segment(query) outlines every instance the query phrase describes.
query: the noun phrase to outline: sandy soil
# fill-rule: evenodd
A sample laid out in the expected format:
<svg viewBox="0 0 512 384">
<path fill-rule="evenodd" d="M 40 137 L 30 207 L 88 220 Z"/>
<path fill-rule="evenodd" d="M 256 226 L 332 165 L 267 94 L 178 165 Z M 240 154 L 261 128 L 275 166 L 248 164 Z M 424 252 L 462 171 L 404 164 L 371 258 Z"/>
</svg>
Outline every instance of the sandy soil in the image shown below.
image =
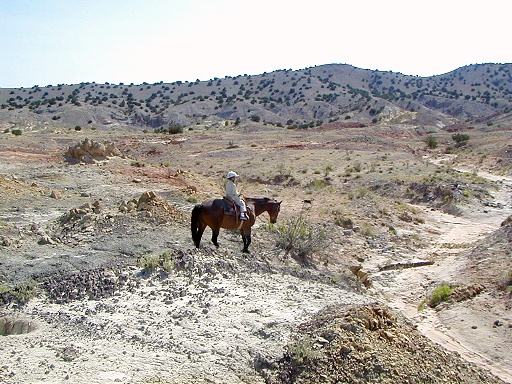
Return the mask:
<svg viewBox="0 0 512 384">
<path fill-rule="evenodd" d="M 432 236 L 431 246 L 411 255 L 414 260 L 434 260 L 434 265 L 389 272 L 374 272 L 375 288 L 392 307 L 400 311 L 415 322 L 420 330 L 432 340 L 449 350 L 457 352 L 466 359 L 487 368 L 492 372 L 508 382 L 512 382 L 512 338 L 509 329 L 494 326 L 495 322 L 505 320 L 510 324 L 512 317 L 511 309 L 490 293 L 475 298 L 469 302 L 455 304 L 440 311 L 427 307 L 419 311 L 418 306 L 432 288 L 441 282 L 469 282 L 458 275 L 471 263 L 459 254 L 463 251 L 498 228 L 505 219 L 512 214 L 512 178 L 494 175 L 488 172 L 478 172 L 478 176 L 500 183 L 500 189 L 492 193 L 494 201 L 502 204 L 504 208 L 496 208 L 466 209 L 463 216 L 456 216 L 419 206 L 415 207 L 422 212 L 426 220 L 426 224 L 421 230 L 429 232 Z M 383 258 L 374 260 L 367 266 L 371 272 L 378 264 L 383 262 Z M 444 156 L 432 162 L 440 165 L 450 157 Z M 499 270 L 503 267 L 498 261 L 493 269 Z M 458 168 L 458 172 L 475 172 L 472 170 Z"/>
<path fill-rule="evenodd" d="M 442 281 L 469 283 L 463 272 L 471 262 L 463 255 L 473 244 L 498 228 L 503 220 L 512 214 L 511 198 L 512 178 L 503 177 L 493 197 L 503 207 L 464 207 L 462 216 L 454 216 L 419 205 L 414 207 L 425 224 L 398 229 L 399 233 L 414 234 L 429 240 L 427 246 L 416 249 L 369 249 L 363 237 L 344 238 L 327 249 L 334 255 L 357 252 L 362 267 L 370 274 L 372 286 L 365 290 L 346 270 L 347 262 L 336 260 L 307 269 L 269 245 L 268 222 L 258 221 L 254 230 L 251 256 L 240 254 L 240 238 L 232 232 L 222 231 L 218 250 L 210 244 L 206 233 L 201 249 L 195 250 L 190 239 L 188 217 L 195 202 L 218 192 L 217 182 L 211 175 L 230 164 L 234 155 L 216 146 L 213 133 L 209 139 L 197 140 L 194 147 L 175 145 L 161 161 L 170 160 L 174 167 L 133 167 L 134 154 L 147 153 L 160 143 L 118 138 L 118 147 L 131 154 L 132 158 L 71 166 L 62 161 L 63 142 L 51 139 L 44 150 L 33 143 L 3 142 L 0 146 L 2 185 L 2 206 L 0 217 L 3 231 L 13 242 L 2 250 L 2 281 L 20 281 L 38 271 L 53 275 L 87 269 L 95 271 L 97 278 L 115 281 L 118 287 L 113 296 L 92 300 L 85 298 L 58 303 L 43 294 L 21 306 L 12 305 L 1 310 L 0 315 L 21 321 L 31 332 L 0 337 L 0 381 L 7 383 L 264 383 L 257 367 L 279 358 L 291 332 L 296 326 L 327 305 L 368 303 L 378 300 L 405 314 L 433 341 L 492 372 L 506 382 L 512 383 L 511 313 L 502 300 L 488 293 L 440 308 L 417 309 L 430 290 Z M 154 190 L 182 214 L 172 220 L 159 220 L 158 216 L 120 215 L 118 208 L 121 203 L 138 197 L 147 190 Z M 69 210 L 95 200 L 101 200 L 103 211 L 94 221 L 68 230 L 65 243 L 37 244 L 40 238 L 64 230 L 57 222 Z M 305 209 L 303 198 L 311 197 L 297 188 L 279 188 L 271 184 L 250 184 L 252 191 L 264 194 L 279 193 L 283 201 L 282 221 Z M 156 255 L 168 252 L 174 265 L 172 272 L 145 273 L 135 262 L 143 255 Z M 292 132 L 285 140 L 304 143 L 312 162 L 320 155 L 329 159 L 331 146 L 326 151 Z M 246 161 L 263 165 L 273 159 L 274 151 L 259 146 L 247 149 L 258 153 Z M 382 271 L 378 267 L 394 262 L 411 262 L 432 259 L 433 265 Z M 208 170 L 197 161 L 202 150 L 216 166 Z M 327 209 L 315 203 L 309 214 L 320 217 Z M 100 269 L 114 260 L 114 273 Z M 57 199 L 49 198 L 51 190 L 58 190 L 63 195 Z M 285 156 L 297 159 L 294 146 Z M 190 199 L 190 187 L 201 190 Z M 84 287 L 78 284 L 73 288 L 78 296 Z M 256 133 L 247 143 L 259 143 Z M 309 157 L 303 157 L 304 168 L 309 167 Z M 76 137 L 71 137 L 64 143 L 76 141 Z M 494 326 L 498 319 L 504 326 Z"/>
</svg>

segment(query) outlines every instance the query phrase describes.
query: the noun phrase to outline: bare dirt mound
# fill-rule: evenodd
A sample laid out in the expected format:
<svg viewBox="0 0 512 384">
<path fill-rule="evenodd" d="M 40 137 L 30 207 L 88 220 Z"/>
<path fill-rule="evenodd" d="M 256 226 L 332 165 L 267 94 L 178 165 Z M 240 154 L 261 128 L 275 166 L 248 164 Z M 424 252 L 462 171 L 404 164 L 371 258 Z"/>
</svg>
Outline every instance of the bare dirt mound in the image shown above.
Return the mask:
<svg viewBox="0 0 512 384">
<path fill-rule="evenodd" d="M 504 382 L 461 358 L 458 354 L 447 352 L 432 342 L 418 331 L 412 323 L 383 305 L 375 304 L 357 306 L 331 306 L 322 310 L 309 321 L 299 326 L 293 342 L 288 344 L 286 353 L 277 364 L 276 372 L 268 379 L 268 383 L 276 384 L 285 383 L 438 383 L 444 382 L 476 384 Z"/>
</svg>

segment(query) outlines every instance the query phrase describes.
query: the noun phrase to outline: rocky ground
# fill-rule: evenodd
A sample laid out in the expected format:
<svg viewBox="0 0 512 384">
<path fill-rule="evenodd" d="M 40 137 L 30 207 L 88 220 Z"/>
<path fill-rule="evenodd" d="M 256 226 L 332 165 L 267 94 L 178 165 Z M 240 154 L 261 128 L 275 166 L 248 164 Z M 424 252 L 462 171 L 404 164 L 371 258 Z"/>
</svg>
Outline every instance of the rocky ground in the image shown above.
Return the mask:
<svg viewBox="0 0 512 384">
<path fill-rule="evenodd" d="M 363 196 L 362 187 L 353 189 L 362 196 L 348 199 L 348 175 L 325 176 L 323 187 L 306 193 L 321 172 L 327 174 L 327 167 L 360 155 L 343 150 L 345 141 L 360 142 L 361 133 L 336 138 L 315 131 L 309 138 L 289 130 L 268 136 L 264 128 L 246 132 L 241 148 L 237 131 L 221 137 L 216 131 L 197 131 L 182 139 L 125 133 L 94 133 L 116 147 L 83 140 L 86 133 L 29 133 L 20 137 L 3 136 L 0 145 L 0 252 L 0 349 L 0 381 L 7 383 L 305 383 L 316 382 L 493 383 L 512 382 L 512 326 L 510 293 L 506 292 L 507 274 L 511 272 L 511 223 L 500 226 L 512 212 L 510 175 L 480 174 L 493 186 L 479 204 L 459 204 L 456 215 L 419 202 L 403 204 L 374 195 Z M 284 200 L 278 224 L 304 216 L 327 231 L 327 242 L 308 259 L 298 258 L 275 247 L 276 235 L 264 216 L 255 225 L 250 255 L 241 254 L 241 239 L 233 231 L 221 231 L 219 249 L 210 244 L 207 232 L 200 249 L 193 248 L 188 221 L 193 205 L 220 192 L 221 174 L 243 156 L 236 169 L 247 168 L 243 187 L 254 193 Z M 417 165 L 434 173 L 449 161 L 453 172 L 465 173 L 469 170 L 445 157 L 430 154 Z M 431 292 L 443 281 L 455 287 L 453 298 L 432 309 L 426 303 Z M 413 160 L 379 154 L 379 162 L 398 168 L 398 163 L 413 173 Z M 352 226 L 321 224 L 324 217 L 353 217 Z M 387 188 L 377 172 L 369 185 Z M 389 189 L 398 197 L 399 182 Z M 333 147 L 341 157 L 333 159 Z M 319 158 L 330 162 L 318 166 Z M 373 146 L 367 153 L 375 157 Z"/>
</svg>

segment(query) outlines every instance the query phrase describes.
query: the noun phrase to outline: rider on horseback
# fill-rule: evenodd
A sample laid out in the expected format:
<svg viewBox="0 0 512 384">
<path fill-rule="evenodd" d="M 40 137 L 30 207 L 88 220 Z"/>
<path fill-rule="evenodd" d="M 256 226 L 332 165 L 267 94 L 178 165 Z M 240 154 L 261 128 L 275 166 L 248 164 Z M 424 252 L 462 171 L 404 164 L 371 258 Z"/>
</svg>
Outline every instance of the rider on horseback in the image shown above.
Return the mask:
<svg viewBox="0 0 512 384">
<path fill-rule="evenodd" d="M 230 171 L 227 175 L 226 190 L 226 196 L 236 202 L 240 207 L 241 212 L 240 215 L 240 220 L 249 220 L 246 214 L 246 210 L 247 212 L 245 201 L 240 198 L 240 194 L 237 189 L 237 187 L 235 183 L 236 179 L 239 175 L 234 171 Z"/>
</svg>

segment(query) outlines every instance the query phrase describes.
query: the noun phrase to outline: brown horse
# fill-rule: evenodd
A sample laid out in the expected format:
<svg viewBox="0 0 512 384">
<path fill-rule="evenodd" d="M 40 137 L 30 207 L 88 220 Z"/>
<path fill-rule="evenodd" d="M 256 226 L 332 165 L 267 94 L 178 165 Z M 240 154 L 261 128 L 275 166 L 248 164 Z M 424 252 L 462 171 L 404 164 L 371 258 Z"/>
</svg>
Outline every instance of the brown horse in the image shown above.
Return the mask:
<svg viewBox="0 0 512 384">
<path fill-rule="evenodd" d="M 269 213 L 271 223 L 276 223 L 281 203 L 271 198 L 245 198 L 247 209 L 248 220 L 244 221 L 240 220 L 238 214 L 233 215 L 225 213 L 225 200 L 221 198 L 218 199 L 209 199 L 200 204 L 198 204 L 193 208 L 191 218 L 191 228 L 192 236 L 195 246 L 199 248 L 202 235 L 207 226 L 211 228 L 212 232 L 212 242 L 215 246 L 219 246 L 217 239 L 221 228 L 234 230 L 238 229 L 241 233 L 244 245 L 242 252 L 249 253 L 248 248 L 251 242 L 251 228 L 254 224 L 257 216 L 265 212 Z"/>
</svg>

